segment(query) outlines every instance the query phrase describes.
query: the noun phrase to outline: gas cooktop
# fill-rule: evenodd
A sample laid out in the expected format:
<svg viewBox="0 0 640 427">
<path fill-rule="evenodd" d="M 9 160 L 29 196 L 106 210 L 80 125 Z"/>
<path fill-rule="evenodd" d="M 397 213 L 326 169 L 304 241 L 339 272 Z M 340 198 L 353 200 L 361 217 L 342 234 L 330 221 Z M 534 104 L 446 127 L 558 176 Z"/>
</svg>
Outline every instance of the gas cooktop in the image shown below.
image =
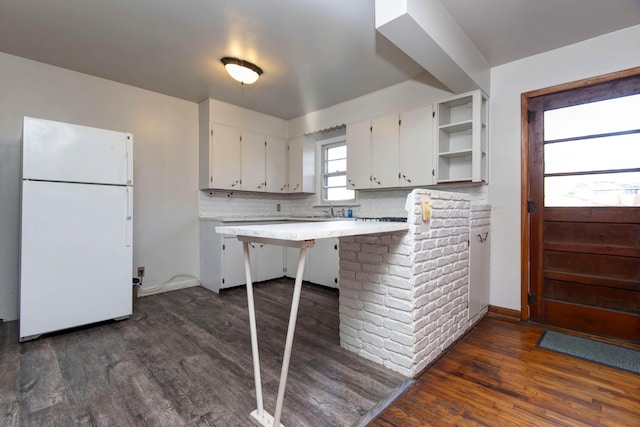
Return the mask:
<svg viewBox="0 0 640 427">
<path fill-rule="evenodd" d="M 407 218 L 405 217 L 358 217 L 357 216 L 356 221 L 362 221 L 381 222 L 407 222 Z"/>
</svg>

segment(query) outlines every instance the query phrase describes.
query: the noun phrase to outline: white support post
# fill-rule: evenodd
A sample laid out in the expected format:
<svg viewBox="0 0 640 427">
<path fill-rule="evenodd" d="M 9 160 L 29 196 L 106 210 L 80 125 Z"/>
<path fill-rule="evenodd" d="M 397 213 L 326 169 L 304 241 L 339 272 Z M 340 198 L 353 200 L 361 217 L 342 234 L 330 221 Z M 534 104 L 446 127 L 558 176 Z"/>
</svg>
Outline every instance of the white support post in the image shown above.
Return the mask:
<svg viewBox="0 0 640 427">
<path fill-rule="evenodd" d="M 255 384 L 257 409 L 256 410 L 258 417 L 263 418 L 263 403 L 261 379 L 256 322 L 251 272 L 248 241 L 243 241 L 244 263 L 245 267 L 246 283 L 248 306 L 250 326 L 250 331 Z"/>
<path fill-rule="evenodd" d="M 290 359 L 296 324 L 303 277 L 304 273 L 304 269 L 308 248 L 303 246 L 300 250 L 299 260 L 296 275 L 288 328 L 279 385 L 274 416 L 274 425 L 279 425 L 281 416 L 287 379 Z"/>
<path fill-rule="evenodd" d="M 256 393 L 257 409 L 250 413 L 250 419 L 253 424 L 264 427 L 284 427 L 280 422 L 283 407 L 284 397 L 295 330 L 305 265 L 308 250 L 315 242 L 311 240 L 294 242 L 290 241 L 238 236 L 243 243 L 248 305 L 251 334 L 252 351 Z M 263 409 L 263 402 L 257 334 L 249 252 L 249 241 L 256 241 L 285 246 L 299 247 L 300 251 L 287 333 L 275 410 L 274 417 Z"/>
</svg>

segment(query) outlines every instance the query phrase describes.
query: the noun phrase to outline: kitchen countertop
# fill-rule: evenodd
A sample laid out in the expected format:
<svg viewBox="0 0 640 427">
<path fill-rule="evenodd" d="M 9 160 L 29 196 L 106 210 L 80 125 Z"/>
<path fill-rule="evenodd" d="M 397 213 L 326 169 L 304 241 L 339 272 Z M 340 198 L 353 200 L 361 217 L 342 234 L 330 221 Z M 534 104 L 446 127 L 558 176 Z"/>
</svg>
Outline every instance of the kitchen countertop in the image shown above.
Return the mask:
<svg viewBox="0 0 640 427">
<path fill-rule="evenodd" d="M 302 222 L 291 223 L 269 224 L 237 225 L 219 226 L 215 228 L 217 233 L 249 237 L 290 241 L 302 241 L 369 234 L 375 234 L 399 231 L 405 231 L 409 229 L 409 224 L 405 222 L 382 222 L 338 220 Z"/>
<path fill-rule="evenodd" d="M 335 221 L 354 221 L 356 218 L 342 217 L 336 217 L 332 218 L 324 216 L 313 216 L 308 216 L 230 216 L 226 217 L 218 216 L 200 216 L 199 219 L 207 221 L 228 222 L 240 223 L 247 222 L 312 222 Z"/>
</svg>

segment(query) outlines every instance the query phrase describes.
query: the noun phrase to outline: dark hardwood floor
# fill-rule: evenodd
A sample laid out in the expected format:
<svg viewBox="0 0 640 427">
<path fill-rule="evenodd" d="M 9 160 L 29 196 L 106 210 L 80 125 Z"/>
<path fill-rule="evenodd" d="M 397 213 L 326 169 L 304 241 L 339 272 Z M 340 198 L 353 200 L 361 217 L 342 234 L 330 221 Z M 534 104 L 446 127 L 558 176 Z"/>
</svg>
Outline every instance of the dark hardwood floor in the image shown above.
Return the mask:
<svg viewBox="0 0 640 427">
<path fill-rule="evenodd" d="M 248 414 L 255 408 L 255 400 L 245 293 L 243 288 L 229 290 L 218 296 L 202 288 L 192 288 L 138 299 L 132 318 L 43 337 L 31 342 L 17 343 L 17 322 L 0 323 L 0 426 L 249 426 Z M 493 316 L 487 317 L 409 387 L 407 379 L 342 349 L 338 345 L 337 292 L 306 284 L 303 290 L 282 422 L 288 426 L 341 426 L 364 425 L 379 413 L 369 426 L 640 426 L 640 376 L 534 347 L 543 327 Z M 285 279 L 257 285 L 255 293 L 266 410 L 273 410 L 286 331 L 292 281 Z M 405 393 L 381 412 L 382 408 L 405 389 Z"/>
<path fill-rule="evenodd" d="M 640 426 L 640 375 L 630 373 L 572 357 L 537 348 L 536 344 L 544 328 L 540 326 L 491 316 L 483 319 L 473 330 L 431 367 L 398 399 L 370 424 L 371 427 L 412 426 L 606 426 L 634 427 Z M 624 344 L 631 348 L 640 349 L 638 345 Z"/>
<path fill-rule="evenodd" d="M 18 343 L 18 322 L 0 323 L 0 426 L 249 426 L 249 413 L 256 408 L 245 289 L 241 288 L 226 291 L 218 296 L 203 288 L 190 288 L 137 299 L 132 318 L 43 337 L 30 342 Z M 341 426 L 364 425 L 392 399 L 405 390 L 410 380 L 340 348 L 338 334 L 338 297 L 335 291 L 305 285 L 302 294 L 282 419 L 286 426 Z M 265 408 L 273 414 L 288 319 L 293 280 L 283 279 L 256 285 L 255 294 Z"/>
</svg>

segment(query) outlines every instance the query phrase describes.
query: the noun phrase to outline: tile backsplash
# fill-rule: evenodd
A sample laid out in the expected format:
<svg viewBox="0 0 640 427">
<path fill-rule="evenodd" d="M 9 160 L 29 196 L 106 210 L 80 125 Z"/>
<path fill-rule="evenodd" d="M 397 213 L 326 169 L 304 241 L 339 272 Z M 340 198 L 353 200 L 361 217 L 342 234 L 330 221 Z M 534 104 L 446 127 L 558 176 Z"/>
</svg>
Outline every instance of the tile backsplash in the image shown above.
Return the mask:
<svg viewBox="0 0 640 427">
<path fill-rule="evenodd" d="M 269 216 L 289 216 L 322 215 L 329 208 L 325 206 L 317 206 L 317 198 L 315 194 L 275 194 L 240 192 L 235 192 L 219 190 L 204 190 L 199 192 L 199 213 L 201 217 Z M 352 207 L 354 216 L 358 217 L 407 216 L 405 209 L 406 197 L 413 189 L 394 189 L 390 190 L 360 191 L 358 202 Z M 463 193 L 468 194 L 472 203 L 486 203 L 487 197 L 487 185 L 453 184 L 437 185 L 437 190 Z M 333 211 L 342 213 L 342 209 L 348 211 L 348 205 L 336 203 Z M 280 211 L 276 210 L 279 203 Z"/>
</svg>

